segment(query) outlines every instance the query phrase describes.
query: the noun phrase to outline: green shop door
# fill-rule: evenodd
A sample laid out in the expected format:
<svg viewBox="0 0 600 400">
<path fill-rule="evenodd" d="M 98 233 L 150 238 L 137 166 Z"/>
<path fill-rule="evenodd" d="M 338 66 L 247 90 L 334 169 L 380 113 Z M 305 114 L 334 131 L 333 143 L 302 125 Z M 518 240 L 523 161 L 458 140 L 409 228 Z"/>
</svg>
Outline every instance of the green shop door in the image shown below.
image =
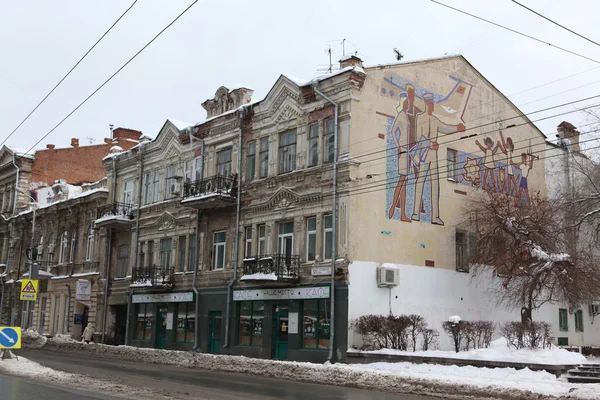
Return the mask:
<svg viewBox="0 0 600 400">
<path fill-rule="evenodd" d="M 167 335 L 166 331 L 167 327 L 167 310 L 168 310 L 166 306 L 160 307 L 157 316 L 157 329 L 156 340 L 157 344 L 156 348 L 161 349 L 166 349 L 166 335 Z"/>
<path fill-rule="evenodd" d="M 274 321 L 273 343 L 272 358 L 282 360 L 287 360 L 288 354 L 288 333 L 289 329 L 288 310 L 287 308 L 283 309 L 276 309 L 273 321 Z"/>
<path fill-rule="evenodd" d="M 222 317 L 221 312 L 210 312 L 209 315 L 210 322 L 209 323 L 209 347 L 208 352 L 214 354 L 219 354 L 221 346 L 221 327 Z"/>
</svg>

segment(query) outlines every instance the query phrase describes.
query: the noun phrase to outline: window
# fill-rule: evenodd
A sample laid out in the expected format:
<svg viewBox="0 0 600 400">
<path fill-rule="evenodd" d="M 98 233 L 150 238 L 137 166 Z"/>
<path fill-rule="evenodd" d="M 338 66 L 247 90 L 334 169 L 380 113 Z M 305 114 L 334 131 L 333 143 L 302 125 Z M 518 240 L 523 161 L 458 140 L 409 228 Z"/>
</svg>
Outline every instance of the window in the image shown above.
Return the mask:
<svg viewBox="0 0 600 400">
<path fill-rule="evenodd" d="M 468 272 L 467 253 L 467 237 L 465 232 L 456 232 L 455 236 L 456 244 L 456 270 L 460 272 Z"/>
<path fill-rule="evenodd" d="M 249 143 L 248 142 L 248 147 L 246 159 L 246 181 L 251 181 L 255 178 L 256 164 L 256 142 L 254 141 Z"/>
<path fill-rule="evenodd" d="M 123 203 L 126 204 L 132 204 L 133 202 L 134 181 L 131 179 L 129 179 L 124 181 L 123 188 Z"/>
<path fill-rule="evenodd" d="M 171 265 L 172 240 L 171 238 L 165 238 L 160 241 L 160 266 L 163 267 L 170 267 Z"/>
<path fill-rule="evenodd" d="M 229 176 L 231 173 L 231 163 L 232 149 L 228 148 L 220 151 L 217 154 L 217 175 L 224 176 Z"/>
<path fill-rule="evenodd" d="M 76 239 L 76 230 L 73 230 L 71 236 L 70 255 L 70 262 L 73 263 L 74 263 L 75 259 Z"/>
<path fill-rule="evenodd" d="M 220 232 L 215 232 L 213 235 L 213 259 L 212 270 L 219 270 L 224 268 L 225 262 L 226 233 L 224 230 Z"/>
<path fill-rule="evenodd" d="M 44 237 L 42 234 L 39 239 L 38 246 L 38 251 L 37 260 L 42 262 L 44 242 Z"/>
<path fill-rule="evenodd" d="M 324 162 L 333 162 L 335 156 L 334 141 L 335 139 L 334 134 L 334 130 L 335 122 L 332 118 L 325 121 L 325 130 L 323 138 L 324 146 Z"/>
<path fill-rule="evenodd" d="M 258 255 L 259 257 L 263 257 L 266 253 L 266 226 L 267 225 L 263 224 L 262 225 L 258 225 L 257 229 L 258 231 Z"/>
<path fill-rule="evenodd" d="M 315 124 L 311 124 L 309 128 L 308 149 L 309 154 L 308 155 L 308 165 L 309 167 L 318 165 L 318 125 L 316 122 Z"/>
<path fill-rule="evenodd" d="M 63 316 L 63 324 L 62 333 L 67 334 L 69 329 L 70 308 L 70 296 L 66 296 L 65 299 L 64 311 Z"/>
<path fill-rule="evenodd" d="M 190 236 L 190 244 L 189 265 L 189 271 L 193 271 L 196 269 L 197 265 L 197 239 L 196 234 Z"/>
<path fill-rule="evenodd" d="M 566 309 L 559 309 L 559 330 L 562 331 L 568 331 L 568 310 Z"/>
<path fill-rule="evenodd" d="M 194 171 L 195 175 L 194 179 L 197 181 L 201 180 L 203 176 L 203 157 L 199 157 L 194 160 Z"/>
<path fill-rule="evenodd" d="M 260 159 L 259 178 L 264 178 L 268 176 L 269 152 L 269 141 L 268 137 L 260 138 L 260 151 L 259 155 Z"/>
<path fill-rule="evenodd" d="M 60 314 L 60 295 L 59 297 L 58 295 L 54 297 L 54 312 L 53 331 L 54 333 L 58 333 Z"/>
<path fill-rule="evenodd" d="M 152 202 L 158 202 L 159 198 L 159 178 L 160 180 L 159 171 L 157 170 L 153 172 L 152 193 Z"/>
<path fill-rule="evenodd" d="M 94 231 L 92 226 L 90 223 L 90 225 L 87 232 L 87 238 L 86 255 L 86 259 L 87 261 L 91 261 L 93 257 L 94 243 Z"/>
<path fill-rule="evenodd" d="M 195 312 L 194 303 L 178 303 L 176 306 L 176 319 L 175 342 L 194 342 L 195 324 Z"/>
<path fill-rule="evenodd" d="M 144 204 L 151 204 L 153 200 L 153 196 L 152 173 L 146 173 L 145 176 L 145 191 Z"/>
<path fill-rule="evenodd" d="M 291 222 L 278 223 L 278 254 L 287 255 L 292 255 L 293 249 L 293 232 L 294 224 L 292 220 Z"/>
<path fill-rule="evenodd" d="M 455 181 L 458 181 L 458 152 L 455 150 L 451 149 L 447 149 L 447 166 L 448 176 L 447 174 L 448 179 L 451 179 Z"/>
<path fill-rule="evenodd" d="M 148 266 L 153 266 L 155 265 L 154 254 L 154 242 L 152 241 L 148 241 Z"/>
<path fill-rule="evenodd" d="M 48 245 L 48 256 L 47 254 L 48 267 L 49 269 L 49 265 L 52 264 L 54 257 L 54 248 L 55 246 L 54 233 L 49 234 Z"/>
<path fill-rule="evenodd" d="M 306 258 L 307 262 L 314 262 L 316 257 L 316 244 L 317 238 L 316 240 L 317 235 L 316 226 L 316 217 L 312 217 L 307 219 L 306 224 L 307 222 L 307 235 L 306 239 L 307 251 Z"/>
<path fill-rule="evenodd" d="M 136 319 L 134 338 L 138 340 L 150 340 L 152 336 L 153 324 L 154 324 L 153 305 L 151 304 L 137 304 L 135 313 Z"/>
<path fill-rule="evenodd" d="M 252 256 L 252 227 L 246 227 L 245 230 L 245 250 L 244 254 L 245 258 L 253 257 Z"/>
<path fill-rule="evenodd" d="M 126 276 L 128 268 L 128 253 L 129 245 L 122 245 L 118 247 L 117 261 L 117 265 L 116 278 L 123 278 Z"/>
<path fill-rule="evenodd" d="M 182 272 L 185 270 L 186 252 L 186 241 L 187 237 L 185 236 L 180 236 L 178 241 L 179 249 L 179 271 Z"/>
<path fill-rule="evenodd" d="M 303 303 L 303 312 L 302 319 L 303 323 L 302 332 L 302 348 L 328 349 L 329 345 L 330 331 L 330 324 L 331 316 L 329 307 L 331 306 L 327 299 L 321 299 L 319 300 L 305 300 Z"/>
<path fill-rule="evenodd" d="M 258 346 L 262 346 L 263 342 L 263 329 L 264 307 L 264 301 L 249 301 L 247 302 L 241 302 L 240 305 L 238 320 L 238 345 Z"/>
<path fill-rule="evenodd" d="M 279 150 L 279 173 L 285 173 L 293 171 L 295 169 L 296 151 L 296 131 L 288 131 L 290 132 L 280 133 Z"/>
<path fill-rule="evenodd" d="M 575 331 L 578 332 L 582 332 L 584 331 L 583 320 L 583 311 L 580 309 L 575 312 Z"/>
<path fill-rule="evenodd" d="M 165 194 L 164 199 L 170 199 L 176 197 L 176 192 L 172 189 L 172 185 L 177 182 L 177 165 L 173 164 L 168 166 L 166 170 L 165 185 Z"/>
<path fill-rule="evenodd" d="M 63 231 L 61 235 L 60 242 L 59 259 L 59 263 L 65 263 L 67 260 L 67 251 L 68 239 L 68 235 L 67 231 Z"/>
<path fill-rule="evenodd" d="M 324 242 L 323 247 L 323 260 L 332 260 L 334 255 L 333 254 L 333 219 L 332 215 L 325 215 L 324 217 L 323 234 L 323 238 Z"/>
<path fill-rule="evenodd" d="M 140 248 L 142 249 L 140 252 L 138 262 L 139 263 L 138 266 L 140 267 L 144 267 L 145 265 L 145 254 L 143 250 L 143 243 L 142 241 Z"/>
<path fill-rule="evenodd" d="M 185 170 L 184 173 L 184 182 L 186 183 L 190 183 L 192 179 L 192 167 L 193 165 L 191 161 L 186 161 L 184 165 Z"/>
</svg>

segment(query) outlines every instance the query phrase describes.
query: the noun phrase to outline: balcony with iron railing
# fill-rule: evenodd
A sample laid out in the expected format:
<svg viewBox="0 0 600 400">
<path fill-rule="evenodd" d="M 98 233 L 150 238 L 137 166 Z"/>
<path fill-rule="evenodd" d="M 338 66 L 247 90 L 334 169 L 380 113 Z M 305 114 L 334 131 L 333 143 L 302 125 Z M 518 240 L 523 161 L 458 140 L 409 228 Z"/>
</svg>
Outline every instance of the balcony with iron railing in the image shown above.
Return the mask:
<svg viewBox="0 0 600 400">
<path fill-rule="evenodd" d="M 243 276 L 239 279 L 242 281 L 274 281 L 297 282 L 300 277 L 300 255 L 274 254 L 272 255 L 258 256 L 244 259 L 243 264 Z"/>
<path fill-rule="evenodd" d="M 182 204 L 186 206 L 198 209 L 220 208 L 234 205 L 237 197 L 237 174 L 229 175 L 217 175 L 192 182 L 188 182 L 184 184 Z"/>
<path fill-rule="evenodd" d="M 98 227 L 121 228 L 128 228 L 134 223 L 133 205 L 129 203 L 114 202 L 114 203 L 104 205 L 97 208 L 97 218 L 94 224 Z"/>
<path fill-rule="evenodd" d="M 132 279 L 130 287 L 135 288 L 171 288 L 173 284 L 174 272 L 174 267 L 156 266 L 141 267 L 133 268 L 132 275 Z"/>
</svg>

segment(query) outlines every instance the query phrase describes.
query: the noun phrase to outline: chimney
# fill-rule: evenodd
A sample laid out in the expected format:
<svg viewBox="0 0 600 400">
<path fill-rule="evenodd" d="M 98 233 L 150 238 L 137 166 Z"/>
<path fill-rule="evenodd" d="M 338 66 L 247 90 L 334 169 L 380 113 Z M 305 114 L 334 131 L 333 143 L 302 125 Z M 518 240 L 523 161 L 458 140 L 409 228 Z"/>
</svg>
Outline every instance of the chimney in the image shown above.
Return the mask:
<svg viewBox="0 0 600 400">
<path fill-rule="evenodd" d="M 47 144 L 46 147 L 47 149 L 52 150 L 56 147 L 55 146 L 54 144 Z"/>
<path fill-rule="evenodd" d="M 558 131 L 557 137 L 563 141 L 566 139 L 570 145 L 571 150 L 574 152 L 580 152 L 579 137 L 579 132 L 576 127 L 567 121 L 564 121 L 559 124 L 557 128 L 557 133 Z"/>
<path fill-rule="evenodd" d="M 75 148 L 79 147 L 79 139 L 77 138 L 72 138 L 71 141 L 71 146 Z"/>
<path fill-rule="evenodd" d="M 350 66 L 354 66 L 361 67 L 361 69 L 363 65 L 362 63 L 362 59 L 354 55 L 348 55 L 339 60 L 340 64 L 340 69 L 343 69 Z"/>
<path fill-rule="evenodd" d="M 107 144 L 111 144 L 111 145 L 113 144 L 113 140 L 110 138 L 104 138 L 104 143 Z"/>
<path fill-rule="evenodd" d="M 140 131 L 126 128 L 118 127 L 119 128 L 115 128 L 112 132 L 112 137 L 114 140 L 125 139 L 129 139 L 139 141 L 141 136 L 142 136 L 142 132 Z"/>
</svg>

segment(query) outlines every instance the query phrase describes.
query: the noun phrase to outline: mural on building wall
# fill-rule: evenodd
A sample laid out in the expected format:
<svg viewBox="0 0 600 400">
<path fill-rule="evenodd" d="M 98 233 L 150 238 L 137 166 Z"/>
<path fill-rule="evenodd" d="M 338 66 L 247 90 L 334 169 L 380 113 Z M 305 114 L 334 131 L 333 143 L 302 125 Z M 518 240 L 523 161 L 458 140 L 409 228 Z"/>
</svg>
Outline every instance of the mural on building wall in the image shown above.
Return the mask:
<svg viewBox="0 0 600 400">
<path fill-rule="evenodd" d="M 504 136 L 502 122 L 498 120 L 496 131 L 472 140 L 481 152 L 476 154 L 457 151 L 455 160 L 448 160 L 449 155 L 445 152 L 440 159 L 438 136 L 464 131 L 467 127 L 463 117 L 474 84 L 453 76 L 447 76 L 455 84 L 448 94 L 443 95 L 423 87 L 417 83 L 391 73 L 383 79 L 380 96 L 399 99 L 396 116 L 387 120 L 387 147 L 386 168 L 387 172 L 386 209 L 388 219 L 400 220 L 406 222 L 419 221 L 439 225 L 444 225 L 440 210 L 440 179 L 451 178 L 464 185 L 516 196 L 529 203 L 528 176 L 538 157 L 533 155 L 531 148 L 517 156 L 512 138 Z"/>
<path fill-rule="evenodd" d="M 387 134 L 387 171 L 388 185 L 386 193 L 387 214 L 389 219 L 399 219 L 406 222 L 417 221 L 425 221 L 439 225 L 444 224 L 439 211 L 439 177 L 438 136 L 466 130 L 463 115 L 473 85 L 452 75 L 448 78 L 456 83 L 449 93 L 443 95 L 422 87 L 417 83 L 393 74 L 385 76 L 380 95 L 399 99 L 396 117 L 388 119 Z"/>
</svg>

